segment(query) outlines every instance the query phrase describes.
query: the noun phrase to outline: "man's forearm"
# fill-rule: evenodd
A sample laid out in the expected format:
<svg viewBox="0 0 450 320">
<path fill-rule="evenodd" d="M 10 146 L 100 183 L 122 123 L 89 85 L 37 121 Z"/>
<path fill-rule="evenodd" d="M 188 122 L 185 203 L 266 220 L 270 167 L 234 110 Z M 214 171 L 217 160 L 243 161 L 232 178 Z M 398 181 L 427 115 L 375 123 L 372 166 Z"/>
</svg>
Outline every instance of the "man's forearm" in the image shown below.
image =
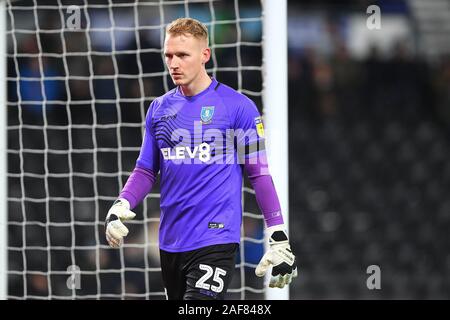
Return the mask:
<svg viewBox="0 0 450 320">
<path fill-rule="evenodd" d="M 245 169 L 255 192 L 257 202 L 260 209 L 264 216 L 267 227 L 282 224 L 284 223 L 281 211 L 281 207 L 272 178 L 268 171 L 267 161 L 263 158 L 258 160 L 256 164 L 245 163 Z"/>
<path fill-rule="evenodd" d="M 155 173 L 151 170 L 139 167 L 136 166 L 126 183 L 119 196 L 119 198 L 125 198 L 130 204 L 130 209 L 132 209 L 140 203 L 151 190 L 156 179 Z"/>
</svg>

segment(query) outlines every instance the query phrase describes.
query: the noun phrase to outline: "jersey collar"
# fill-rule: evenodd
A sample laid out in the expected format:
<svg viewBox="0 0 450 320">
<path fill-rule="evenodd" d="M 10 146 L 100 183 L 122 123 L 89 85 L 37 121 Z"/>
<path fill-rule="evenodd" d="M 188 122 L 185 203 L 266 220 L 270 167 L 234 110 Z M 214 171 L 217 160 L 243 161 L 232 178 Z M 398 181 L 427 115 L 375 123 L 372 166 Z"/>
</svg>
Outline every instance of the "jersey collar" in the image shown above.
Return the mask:
<svg viewBox="0 0 450 320">
<path fill-rule="evenodd" d="M 205 89 L 199 93 L 193 96 L 185 96 L 181 91 L 180 86 L 177 86 L 176 93 L 176 95 L 184 98 L 191 101 L 196 99 L 210 91 L 214 90 L 218 84 L 218 81 L 213 77 L 211 77 L 211 84 Z"/>
</svg>

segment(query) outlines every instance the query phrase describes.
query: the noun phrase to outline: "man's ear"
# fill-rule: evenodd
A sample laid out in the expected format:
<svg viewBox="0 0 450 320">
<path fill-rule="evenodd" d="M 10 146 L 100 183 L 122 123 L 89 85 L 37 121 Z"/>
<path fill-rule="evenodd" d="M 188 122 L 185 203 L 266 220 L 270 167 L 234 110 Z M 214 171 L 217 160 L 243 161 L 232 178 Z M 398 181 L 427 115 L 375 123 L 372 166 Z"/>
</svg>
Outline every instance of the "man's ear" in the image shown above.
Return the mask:
<svg viewBox="0 0 450 320">
<path fill-rule="evenodd" d="M 202 54 L 202 63 L 206 65 L 206 63 L 210 60 L 211 54 L 211 49 L 208 47 L 207 47 L 203 49 Z"/>
</svg>

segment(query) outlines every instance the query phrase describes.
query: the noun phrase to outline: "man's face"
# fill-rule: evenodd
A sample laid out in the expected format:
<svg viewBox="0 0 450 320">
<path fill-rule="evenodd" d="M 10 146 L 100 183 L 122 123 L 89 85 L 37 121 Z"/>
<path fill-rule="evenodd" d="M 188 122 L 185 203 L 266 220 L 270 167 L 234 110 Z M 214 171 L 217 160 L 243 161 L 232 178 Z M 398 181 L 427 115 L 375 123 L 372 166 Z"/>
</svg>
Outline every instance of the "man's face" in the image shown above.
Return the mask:
<svg viewBox="0 0 450 320">
<path fill-rule="evenodd" d="M 164 47 L 165 61 L 173 81 L 175 85 L 187 86 L 194 81 L 203 69 L 210 56 L 210 51 L 205 40 L 198 39 L 188 33 L 184 35 L 166 35 Z"/>
</svg>

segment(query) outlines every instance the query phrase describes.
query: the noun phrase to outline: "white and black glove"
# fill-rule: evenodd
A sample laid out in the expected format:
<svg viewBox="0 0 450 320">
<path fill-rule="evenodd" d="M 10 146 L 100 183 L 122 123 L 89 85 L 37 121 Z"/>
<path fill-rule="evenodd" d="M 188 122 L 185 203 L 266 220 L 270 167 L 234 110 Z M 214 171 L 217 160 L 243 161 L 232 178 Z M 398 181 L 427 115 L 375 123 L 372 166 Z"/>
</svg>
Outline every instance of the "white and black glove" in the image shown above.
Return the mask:
<svg viewBox="0 0 450 320">
<path fill-rule="evenodd" d="M 269 250 L 264 255 L 255 270 L 255 274 L 259 277 L 263 277 L 266 273 L 270 266 L 272 266 L 271 281 L 270 279 L 269 287 L 275 287 L 282 288 L 286 285 L 290 284 L 293 278 L 297 277 L 297 263 L 296 258 L 290 247 L 288 237 L 284 225 L 278 225 L 267 228 L 268 235 L 270 233 L 269 244 Z"/>
<path fill-rule="evenodd" d="M 123 224 L 123 221 L 129 220 L 133 219 L 136 215 L 134 212 L 130 211 L 130 203 L 125 199 L 121 198 L 116 200 L 113 205 L 108 212 L 105 223 L 106 234 L 106 238 L 110 246 L 114 248 L 119 248 L 123 243 L 123 237 L 127 236 L 129 232 L 128 228 Z"/>
</svg>

